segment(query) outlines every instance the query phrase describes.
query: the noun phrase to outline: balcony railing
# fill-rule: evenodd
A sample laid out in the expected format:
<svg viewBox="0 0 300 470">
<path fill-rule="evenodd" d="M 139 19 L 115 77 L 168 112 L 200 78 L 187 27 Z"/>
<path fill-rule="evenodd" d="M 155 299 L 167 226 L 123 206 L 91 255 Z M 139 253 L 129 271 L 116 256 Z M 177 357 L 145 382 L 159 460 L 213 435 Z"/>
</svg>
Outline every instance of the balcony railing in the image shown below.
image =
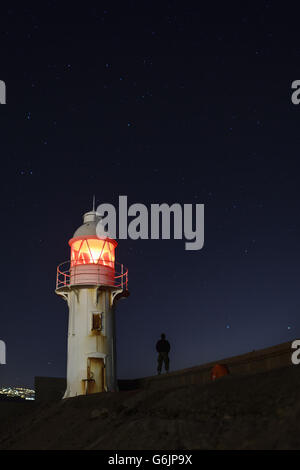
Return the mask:
<svg viewBox="0 0 300 470">
<path fill-rule="evenodd" d="M 56 289 L 60 289 L 72 286 L 73 285 L 79 285 L 83 284 L 87 285 L 108 286 L 127 291 L 128 289 L 128 269 L 121 264 L 115 262 L 115 268 L 113 269 L 107 266 L 93 263 L 72 266 L 70 261 L 66 261 L 57 266 Z"/>
</svg>

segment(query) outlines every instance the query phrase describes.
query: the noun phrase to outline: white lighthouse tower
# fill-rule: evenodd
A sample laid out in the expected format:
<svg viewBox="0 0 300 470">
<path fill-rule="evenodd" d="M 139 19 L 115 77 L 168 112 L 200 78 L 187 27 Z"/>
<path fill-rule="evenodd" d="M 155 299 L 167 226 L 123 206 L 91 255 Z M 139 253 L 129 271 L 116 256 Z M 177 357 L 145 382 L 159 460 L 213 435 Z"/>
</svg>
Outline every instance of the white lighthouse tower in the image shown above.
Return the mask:
<svg viewBox="0 0 300 470">
<path fill-rule="evenodd" d="M 94 210 L 83 215 L 84 223 L 75 232 L 73 237 L 69 241 L 71 252 L 70 261 L 60 264 L 57 269 L 56 293 L 64 298 L 67 302 L 69 310 L 67 374 L 67 387 L 64 398 L 107 391 L 117 391 L 116 366 L 115 305 L 119 298 L 128 296 L 128 271 L 123 266 L 115 262 L 115 249 L 118 243 L 106 233 L 105 236 L 98 237 L 97 224 L 101 222 L 101 217 Z"/>
</svg>

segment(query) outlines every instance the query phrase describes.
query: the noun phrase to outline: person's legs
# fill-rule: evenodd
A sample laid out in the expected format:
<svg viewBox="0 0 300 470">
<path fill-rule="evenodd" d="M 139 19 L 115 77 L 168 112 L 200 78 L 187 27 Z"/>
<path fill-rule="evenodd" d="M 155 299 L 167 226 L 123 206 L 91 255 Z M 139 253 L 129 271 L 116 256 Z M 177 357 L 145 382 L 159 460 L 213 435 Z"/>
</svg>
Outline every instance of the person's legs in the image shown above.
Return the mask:
<svg viewBox="0 0 300 470">
<path fill-rule="evenodd" d="M 169 370 L 169 357 L 167 352 L 165 352 L 164 355 L 164 363 L 166 372 L 170 371 Z"/>
<path fill-rule="evenodd" d="M 163 359 L 162 353 L 159 353 L 158 356 L 158 362 L 157 371 L 159 375 L 161 372 L 162 367 Z"/>
</svg>

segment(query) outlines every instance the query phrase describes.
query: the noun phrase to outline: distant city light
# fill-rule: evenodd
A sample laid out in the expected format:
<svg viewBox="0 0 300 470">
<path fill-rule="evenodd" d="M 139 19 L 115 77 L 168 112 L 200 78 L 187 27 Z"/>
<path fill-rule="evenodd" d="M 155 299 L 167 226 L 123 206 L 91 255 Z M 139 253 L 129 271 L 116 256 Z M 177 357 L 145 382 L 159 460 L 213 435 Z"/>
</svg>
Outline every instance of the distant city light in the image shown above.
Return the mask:
<svg viewBox="0 0 300 470">
<path fill-rule="evenodd" d="M 35 400 L 35 392 L 34 390 L 23 387 L 11 387 L 7 386 L 9 387 L 1 387 L 0 390 L 0 395 L 4 395 L 8 397 L 21 398 L 25 400 Z"/>
</svg>

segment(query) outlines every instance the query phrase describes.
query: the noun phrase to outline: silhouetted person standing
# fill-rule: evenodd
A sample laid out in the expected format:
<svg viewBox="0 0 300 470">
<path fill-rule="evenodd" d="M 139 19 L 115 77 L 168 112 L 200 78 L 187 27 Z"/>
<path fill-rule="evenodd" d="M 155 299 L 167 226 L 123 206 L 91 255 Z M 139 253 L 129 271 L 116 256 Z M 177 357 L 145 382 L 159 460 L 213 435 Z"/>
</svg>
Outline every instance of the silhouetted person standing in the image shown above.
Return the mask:
<svg viewBox="0 0 300 470">
<path fill-rule="evenodd" d="M 164 361 L 164 363 L 166 372 L 170 371 L 169 370 L 169 357 L 168 355 L 170 350 L 170 346 L 169 342 L 165 339 L 165 334 L 161 334 L 161 339 L 157 342 L 156 347 L 156 349 L 158 353 L 158 365 L 157 370 L 158 374 L 160 374 L 162 369 L 162 365 Z"/>
</svg>

